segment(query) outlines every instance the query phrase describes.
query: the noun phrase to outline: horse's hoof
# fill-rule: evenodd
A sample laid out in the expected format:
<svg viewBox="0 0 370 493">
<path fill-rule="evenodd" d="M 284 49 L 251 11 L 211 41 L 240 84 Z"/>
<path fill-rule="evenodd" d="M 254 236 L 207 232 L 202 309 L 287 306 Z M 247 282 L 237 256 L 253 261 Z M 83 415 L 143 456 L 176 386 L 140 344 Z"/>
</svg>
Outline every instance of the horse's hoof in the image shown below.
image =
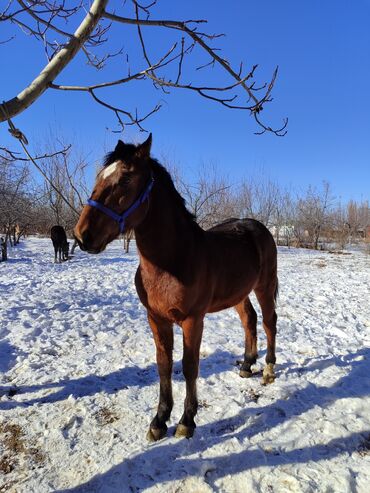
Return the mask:
<svg viewBox="0 0 370 493">
<path fill-rule="evenodd" d="M 248 378 L 252 377 L 253 374 L 251 370 L 244 370 L 242 368 L 239 372 L 240 377 L 244 378 Z"/>
<path fill-rule="evenodd" d="M 273 383 L 275 380 L 275 376 L 273 375 L 267 375 L 263 377 L 263 384 L 266 385 Z"/>
<path fill-rule="evenodd" d="M 159 440 L 165 437 L 167 433 L 167 428 L 149 428 L 146 437 L 149 442 L 154 442 Z"/>
<path fill-rule="evenodd" d="M 270 364 L 267 364 L 263 371 L 263 384 L 266 385 L 274 382 L 275 379 L 274 366 L 272 363 L 268 363 Z"/>
<path fill-rule="evenodd" d="M 179 423 L 176 428 L 176 430 L 174 436 L 177 438 L 186 438 L 188 439 L 192 437 L 194 433 L 195 428 L 191 427 L 189 427 L 180 423 Z"/>
</svg>

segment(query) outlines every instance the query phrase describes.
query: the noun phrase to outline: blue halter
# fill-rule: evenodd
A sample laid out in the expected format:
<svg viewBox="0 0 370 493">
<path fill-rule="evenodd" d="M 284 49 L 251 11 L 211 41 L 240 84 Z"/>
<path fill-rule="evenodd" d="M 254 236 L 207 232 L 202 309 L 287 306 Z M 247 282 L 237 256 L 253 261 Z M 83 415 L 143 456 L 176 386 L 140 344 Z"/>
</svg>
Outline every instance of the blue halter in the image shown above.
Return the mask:
<svg viewBox="0 0 370 493">
<path fill-rule="evenodd" d="M 125 227 L 125 222 L 126 218 L 144 202 L 148 197 L 152 188 L 154 183 L 153 176 L 145 189 L 132 205 L 122 214 L 118 214 L 96 201 L 91 199 L 87 199 L 87 204 L 91 206 L 96 208 L 111 218 L 115 221 L 119 223 L 119 227 L 121 235 L 124 231 Z"/>
</svg>

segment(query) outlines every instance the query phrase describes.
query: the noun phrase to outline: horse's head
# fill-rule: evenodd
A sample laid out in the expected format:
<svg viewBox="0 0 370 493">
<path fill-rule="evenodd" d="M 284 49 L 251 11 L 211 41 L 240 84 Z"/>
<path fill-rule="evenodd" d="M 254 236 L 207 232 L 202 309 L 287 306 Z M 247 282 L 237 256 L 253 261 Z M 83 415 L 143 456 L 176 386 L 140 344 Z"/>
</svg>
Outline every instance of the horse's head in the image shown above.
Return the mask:
<svg viewBox="0 0 370 493">
<path fill-rule="evenodd" d="M 88 201 L 88 205 L 84 207 L 74 231 L 75 237 L 81 249 L 93 253 L 99 253 L 104 250 L 107 245 L 125 230 L 133 228 L 140 222 L 146 211 L 145 205 L 141 205 L 146 200 L 152 185 L 152 180 L 149 162 L 151 143 L 151 133 L 147 140 L 140 145 L 125 144 L 119 140 L 115 150 L 107 155 L 104 166 L 97 176 L 94 188 L 91 197 Z"/>
</svg>

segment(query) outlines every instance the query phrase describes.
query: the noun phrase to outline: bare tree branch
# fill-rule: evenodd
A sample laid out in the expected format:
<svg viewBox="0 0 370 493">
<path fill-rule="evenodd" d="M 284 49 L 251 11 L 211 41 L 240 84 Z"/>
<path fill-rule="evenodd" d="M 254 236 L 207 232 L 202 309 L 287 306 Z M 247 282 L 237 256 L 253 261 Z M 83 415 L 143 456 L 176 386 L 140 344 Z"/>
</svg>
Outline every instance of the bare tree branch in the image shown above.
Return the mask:
<svg viewBox="0 0 370 493">
<path fill-rule="evenodd" d="M 150 19 L 151 9 L 158 1 L 150 1 L 146 4 L 131 0 L 134 12 L 134 18 L 122 16 L 107 11 L 108 0 L 93 0 L 91 8 L 73 35 L 65 29 L 63 24 L 76 17 L 84 8 L 84 0 L 76 0 L 72 2 L 50 0 L 10 0 L 0 13 L 0 22 L 8 21 L 16 25 L 42 43 L 49 62 L 33 82 L 16 96 L 0 105 L 0 122 L 5 121 L 20 113 L 29 106 L 49 88 L 64 90 L 88 92 L 95 102 L 114 112 L 121 127 L 125 125 L 137 125 L 139 129 L 143 130 L 141 123 L 161 107 L 159 103 L 146 115 L 140 118 L 135 111 L 120 107 L 96 95 L 96 90 L 143 79 L 150 80 L 155 88 L 167 93 L 171 88 L 188 90 L 228 108 L 250 111 L 260 129 L 257 134 L 268 132 L 285 136 L 288 119 L 284 120 L 281 128 L 275 129 L 261 120 L 261 113 L 267 103 L 272 101 L 272 93 L 277 77 L 277 67 L 268 84 L 257 85 L 253 79 L 257 64 L 247 74 L 243 72 L 243 64 L 234 70 L 230 62 L 220 54 L 218 49 L 209 43 L 224 35 L 201 32 L 198 25 L 207 23 L 205 19 L 191 19 L 183 21 L 163 19 Z M 103 54 L 94 48 L 100 47 L 109 40 L 107 35 L 112 23 L 130 25 L 137 28 L 137 39 L 147 66 L 144 70 L 136 71 L 131 76 L 131 70 L 128 65 L 128 75 L 111 81 L 81 85 L 56 84 L 55 79 L 80 51 L 86 56 L 88 63 L 100 71 L 109 59 L 122 55 L 122 48 L 107 50 Z M 218 67 L 232 79 L 234 83 L 215 86 L 184 81 L 184 66 L 196 46 L 211 58 L 192 70 Z M 153 63 L 152 46 L 146 44 L 143 31 L 144 27 L 158 27 L 174 32 L 179 32 L 183 35 L 157 63 Z M 171 64 L 175 70 L 175 74 L 168 69 L 162 70 Z M 51 32 L 58 39 L 50 39 Z M 11 9 L 16 3 L 20 9 Z M 111 21 L 108 25 L 104 24 L 104 20 Z M 123 1 L 123 8 L 128 4 Z M 126 52 L 127 65 L 129 59 Z"/>
<path fill-rule="evenodd" d="M 102 13 L 109 0 L 94 0 L 91 8 L 71 39 L 47 65 L 36 79 L 26 88 L 14 98 L 3 103 L 0 106 L 4 111 L 0 113 L 0 122 L 5 120 L 3 113 L 6 112 L 8 119 L 22 112 L 29 106 L 49 87 L 49 83 L 53 81 L 56 77 L 68 64 L 76 54 L 95 28 L 101 17 Z"/>
<path fill-rule="evenodd" d="M 0 154 L 0 159 L 3 159 L 5 161 L 11 161 L 9 162 L 18 161 L 27 162 L 32 161 L 28 158 L 21 157 L 19 152 L 9 150 L 9 149 L 4 147 L 0 147 L 0 151 L 6 154 Z M 46 154 L 36 156 L 31 159 L 35 160 L 40 160 L 49 159 L 54 157 L 60 154 L 65 155 L 70 149 L 72 145 L 67 145 L 63 149 L 56 151 L 52 153 L 44 153 Z"/>
<path fill-rule="evenodd" d="M 270 101 L 269 97 L 274 86 L 276 79 L 278 68 L 276 68 L 269 84 L 266 92 L 262 98 L 257 98 L 255 92 L 261 88 L 255 88 L 253 84 L 249 86 L 246 83 L 248 77 L 241 78 L 240 72 L 234 71 L 228 61 L 222 58 L 217 54 L 215 49 L 210 47 L 203 38 L 213 39 L 215 36 L 197 32 L 195 28 L 190 28 L 188 24 L 205 22 L 204 20 L 184 21 L 139 19 L 137 15 L 136 19 L 118 16 L 105 10 L 102 16 L 111 20 L 125 24 L 137 25 L 139 30 L 141 43 L 143 47 L 144 57 L 149 62 L 140 29 L 140 26 L 150 26 L 163 27 L 183 31 L 198 45 L 210 55 L 214 62 L 218 64 L 235 79 L 248 94 L 248 99 L 253 101 L 252 106 L 239 106 L 229 105 L 230 100 L 224 99 L 218 99 L 200 92 L 202 96 L 216 101 L 228 107 L 236 109 L 247 109 L 251 111 L 257 123 L 263 130 L 257 134 L 268 132 L 274 133 L 279 136 L 285 136 L 288 119 L 284 120 L 282 127 L 276 130 L 271 127 L 264 124 L 256 115 L 262 111 L 264 104 Z M 190 84 L 183 86 L 179 86 L 175 83 L 161 79 L 156 78 L 153 74 L 148 73 L 147 75 L 160 85 L 175 87 L 192 88 Z M 137 14 L 137 5 L 135 1 L 136 11 Z"/>
</svg>

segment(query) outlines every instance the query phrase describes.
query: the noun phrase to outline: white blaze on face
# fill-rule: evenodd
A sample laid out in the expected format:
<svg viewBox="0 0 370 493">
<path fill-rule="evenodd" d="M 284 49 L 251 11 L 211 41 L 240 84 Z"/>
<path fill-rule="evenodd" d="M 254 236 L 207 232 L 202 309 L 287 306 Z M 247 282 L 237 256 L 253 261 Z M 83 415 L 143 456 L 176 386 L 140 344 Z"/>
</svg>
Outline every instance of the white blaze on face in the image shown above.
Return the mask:
<svg viewBox="0 0 370 493">
<path fill-rule="evenodd" d="M 116 172 L 119 161 L 116 161 L 111 164 L 107 166 L 103 171 L 102 169 L 101 175 L 102 179 L 106 179 L 110 176 Z"/>
</svg>

